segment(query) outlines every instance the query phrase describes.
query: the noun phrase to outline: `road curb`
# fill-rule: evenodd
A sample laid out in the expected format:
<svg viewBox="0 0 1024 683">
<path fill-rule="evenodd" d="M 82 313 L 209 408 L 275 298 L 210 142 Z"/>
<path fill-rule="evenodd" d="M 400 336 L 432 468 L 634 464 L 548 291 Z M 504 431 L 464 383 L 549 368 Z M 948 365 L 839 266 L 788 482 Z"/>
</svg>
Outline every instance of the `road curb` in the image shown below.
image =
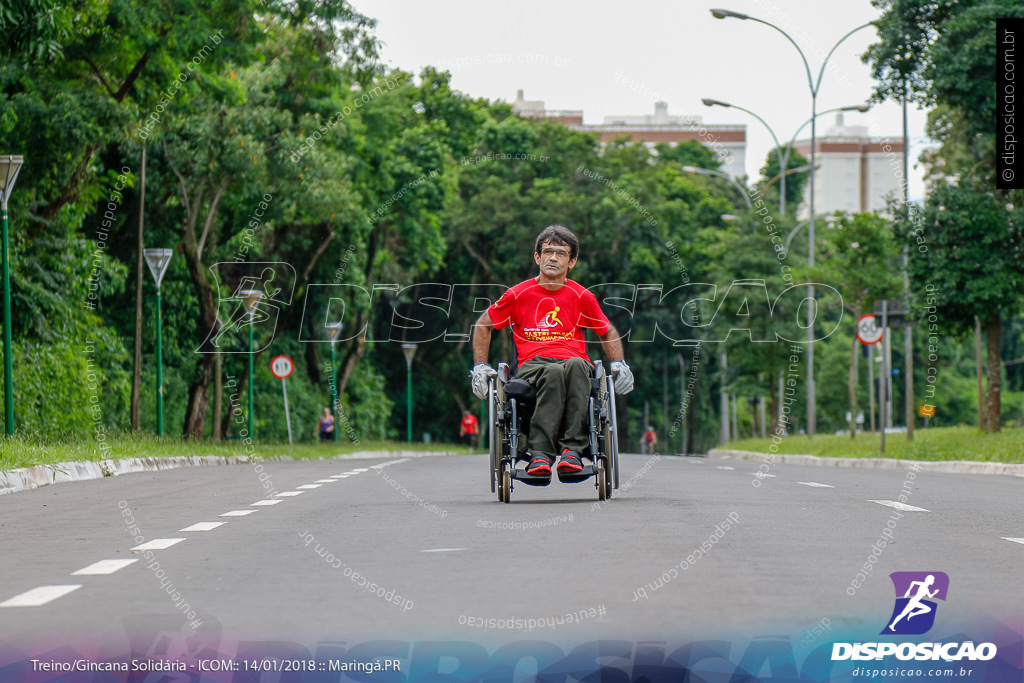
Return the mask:
<svg viewBox="0 0 1024 683">
<path fill-rule="evenodd" d="M 260 462 L 272 462 L 286 458 L 251 458 L 247 456 L 174 456 L 162 458 L 152 457 L 93 461 L 59 463 L 0 471 L 0 495 L 8 494 L 60 483 L 89 480 L 140 472 L 149 472 L 197 466 L 233 465 Z M 345 454 L 323 460 L 347 460 L 395 457 L 415 458 L 437 455 L 456 455 L 454 451 L 425 452 L 407 451 L 366 451 Z"/>
<path fill-rule="evenodd" d="M 827 467 L 865 468 L 872 469 L 909 469 L 915 465 L 922 471 L 957 474 L 1007 475 L 1024 477 L 1024 465 L 1014 464 L 970 461 L 924 461 L 877 458 L 842 458 L 806 455 L 775 454 L 773 459 L 774 463 Z M 723 449 L 713 449 L 708 451 L 708 455 L 721 458 L 766 461 L 765 454 L 754 452 Z"/>
</svg>

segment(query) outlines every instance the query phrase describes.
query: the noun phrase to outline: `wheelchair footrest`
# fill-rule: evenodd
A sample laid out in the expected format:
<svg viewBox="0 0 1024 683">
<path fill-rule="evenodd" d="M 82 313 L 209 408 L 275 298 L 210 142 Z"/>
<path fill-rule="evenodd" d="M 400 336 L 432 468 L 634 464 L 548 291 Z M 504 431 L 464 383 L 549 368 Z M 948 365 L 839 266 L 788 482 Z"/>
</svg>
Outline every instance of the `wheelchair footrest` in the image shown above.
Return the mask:
<svg viewBox="0 0 1024 683">
<path fill-rule="evenodd" d="M 539 476 L 527 474 L 525 469 L 514 469 L 512 471 L 512 478 L 525 484 L 533 486 L 546 486 L 550 484 L 551 480 L 551 476 Z"/>
<path fill-rule="evenodd" d="M 569 474 L 557 474 L 559 480 L 563 483 L 579 483 L 585 481 L 596 474 L 596 467 L 593 465 L 589 465 L 585 464 L 580 472 Z"/>
</svg>

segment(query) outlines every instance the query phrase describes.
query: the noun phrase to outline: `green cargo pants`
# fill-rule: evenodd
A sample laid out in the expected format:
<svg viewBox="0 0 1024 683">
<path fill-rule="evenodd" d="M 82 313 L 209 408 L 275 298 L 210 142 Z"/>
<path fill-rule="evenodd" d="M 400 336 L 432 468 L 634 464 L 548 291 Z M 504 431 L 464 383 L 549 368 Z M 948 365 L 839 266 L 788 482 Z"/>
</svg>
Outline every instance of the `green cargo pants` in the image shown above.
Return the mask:
<svg viewBox="0 0 1024 683">
<path fill-rule="evenodd" d="M 527 381 L 537 389 L 537 399 L 530 425 L 527 446 L 531 456 L 543 455 L 552 460 L 566 448 L 582 454 L 589 444 L 587 412 L 593 372 L 593 365 L 583 358 L 559 359 L 536 357 L 520 365 L 515 376 Z"/>
</svg>

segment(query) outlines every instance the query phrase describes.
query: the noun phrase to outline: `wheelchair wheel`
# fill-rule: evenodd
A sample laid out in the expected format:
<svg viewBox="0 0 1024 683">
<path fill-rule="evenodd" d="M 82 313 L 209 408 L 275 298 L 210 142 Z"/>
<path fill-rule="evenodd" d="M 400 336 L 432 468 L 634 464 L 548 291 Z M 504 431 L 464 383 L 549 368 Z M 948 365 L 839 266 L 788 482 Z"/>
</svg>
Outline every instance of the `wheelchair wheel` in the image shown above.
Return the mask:
<svg viewBox="0 0 1024 683">
<path fill-rule="evenodd" d="M 607 394 L 607 398 L 609 405 L 609 422 L 605 428 L 605 442 L 607 450 L 612 488 L 619 489 L 619 451 L 617 439 L 617 420 L 614 390 L 611 378 L 608 378 L 609 388 Z"/>
<path fill-rule="evenodd" d="M 597 480 L 598 496 L 599 501 L 607 500 L 610 496 L 609 483 L 609 478 L 604 463 L 603 459 L 599 459 L 597 465 L 597 472 L 596 476 Z"/>
<path fill-rule="evenodd" d="M 505 468 L 502 473 L 502 482 L 499 488 L 499 500 L 507 504 L 511 502 L 511 486 L 512 484 L 511 473 L 509 469 Z"/>
<path fill-rule="evenodd" d="M 499 447 L 495 439 L 497 430 L 496 425 L 495 396 L 493 380 L 489 381 L 488 396 L 487 417 L 488 423 L 488 441 L 490 473 L 490 486 L 493 494 L 496 490 L 496 484 L 498 465 L 498 459 Z"/>
</svg>

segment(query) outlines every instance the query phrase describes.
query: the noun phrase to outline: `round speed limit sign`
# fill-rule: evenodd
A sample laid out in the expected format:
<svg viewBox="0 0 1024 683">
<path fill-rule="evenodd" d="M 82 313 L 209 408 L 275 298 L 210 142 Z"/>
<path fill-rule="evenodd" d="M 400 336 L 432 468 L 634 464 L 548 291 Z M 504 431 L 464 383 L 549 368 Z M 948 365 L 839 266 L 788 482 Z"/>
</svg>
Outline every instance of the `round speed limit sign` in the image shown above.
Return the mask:
<svg viewBox="0 0 1024 683">
<path fill-rule="evenodd" d="M 294 369 L 293 361 L 288 357 L 284 355 L 279 355 L 271 360 L 271 369 L 272 373 L 276 378 L 285 379 L 291 375 Z"/>
<path fill-rule="evenodd" d="M 857 335 L 859 340 L 866 345 L 871 345 L 880 341 L 883 334 L 883 330 L 877 326 L 874 314 L 865 314 L 859 318 L 857 326 Z"/>
</svg>

